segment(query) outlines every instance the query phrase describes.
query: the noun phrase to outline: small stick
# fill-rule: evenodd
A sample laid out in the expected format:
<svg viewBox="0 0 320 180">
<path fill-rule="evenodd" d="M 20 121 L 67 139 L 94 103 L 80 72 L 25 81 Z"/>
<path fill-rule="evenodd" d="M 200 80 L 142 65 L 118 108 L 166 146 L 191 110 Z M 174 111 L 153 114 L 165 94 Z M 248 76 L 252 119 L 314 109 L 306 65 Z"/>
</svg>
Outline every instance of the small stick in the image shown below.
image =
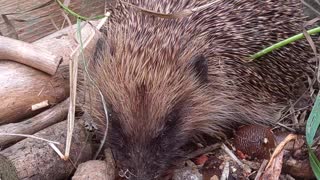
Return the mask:
<svg viewBox="0 0 320 180">
<path fill-rule="evenodd" d="M 62 60 L 63 59 L 59 56 L 54 55 L 50 52 L 44 49 L 28 43 L 21 41 L 2 36 L 0 36 L 0 59 L 5 59 L 10 60 L 27 65 L 34 68 L 42 71 L 47 73 L 51 75 L 55 74 Z"/>
<path fill-rule="evenodd" d="M 263 171 L 264 171 L 266 166 L 268 162 L 267 160 L 264 160 L 261 165 L 254 180 L 259 180 L 263 173 Z"/>
<path fill-rule="evenodd" d="M 31 110 L 34 111 L 44 108 L 49 106 L 49 102 L 50 101 L 46 100 L 44 101 L 43 101 L 39 103 L 35 104 L 31 106 Z"/>
<path fill-rule="evenodd" d="M 199 149 L 187 155 L 187 159 L 189 159 L 194 158 L 206 153 L 211 152 L 219 148 L 220 148 L 221 144 L 220 143 L 216 143 L 216 144 L 211 145 L 204 148 Z"/>
<path fill-rule="evenodd" d="M 78 58 L 81 54 L 82 50 L 86 48 L 87 46 L 93 39 L 96 34 L 96 30 L 92 29 L 93 33 L 86 40 L 82 45 L 81 38 L 81 31 L 78 35 L 80 40 L 80 43 L 75 50 L 71 53 L 70 58 L 71 59 L 70 64 L 69 70 L 70 78 L 70 100 L 68 117 L 67 122 L 68 122 L 67 129 L 66 145 L 65 148 L 64 160 L 68 160 L 70 153 L 73 130 L 75 115 L 74 116 L 75 111 L 76 93 L 77 83 L 78 63 Z M 111 13 L 107 13 L 105 18 L 103 18 L 97 26 L 97 28 L 101 28 L 108 18 L 110 14 Z M 105 142 L 105 137 L 104 140 Z M 99 150 L 101 149 L 100 147 Z"/>
<path fill-rule="evenodd" d="M 225 144 L 222 144 L 221 147 L 237 164 L 246 172 L 249 172 L 247 173 L 251 172 L 251 171 L 250 167 L 240 161 L 232 152 Z"/>
<path fill-rule="evenodd" d="M 229 170 L 230 172 L 229 162 L 228 160 L 225 164 L 225 166 L 224 166 L 222 174 L 220 180 L 228 180 L 229 174 L 230 173 Z"/>
</svg>

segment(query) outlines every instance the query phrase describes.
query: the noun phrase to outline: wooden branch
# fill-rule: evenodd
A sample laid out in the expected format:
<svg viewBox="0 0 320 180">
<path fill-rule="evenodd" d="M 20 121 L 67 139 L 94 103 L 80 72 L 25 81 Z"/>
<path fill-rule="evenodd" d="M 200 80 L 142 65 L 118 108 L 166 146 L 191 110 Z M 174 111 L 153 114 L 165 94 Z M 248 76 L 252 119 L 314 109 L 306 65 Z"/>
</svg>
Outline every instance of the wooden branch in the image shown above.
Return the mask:
<svg viewBox="0 0 320 180">
<path fill-rule="evenodd" d="M 67 179 L 72 173 L 76 165 L 91 159 L 92 155 L 91 145 L 86 144 L 87 139 L 85 130 L 83 128 L 83 121 L 79 120 L 75 122 L 75 127 L 74 142 L 71 147 L 71 157 L 72 162 L 62 160 L 46 142 L 28 138 L 19 142 L 16 144 L 0 152 L 0 177 L 4 180 L 11 179 L 9 180 L 20 179 L 39 179 L 43 180 L 60 179 Z M 64 145 L 66 133 L 66 121 L 63 121 L 39 132 L 34 135 L 59 142 Z M 64 149 L 63 145 L 59 145 L 59 150 Z"/>
<path fill-rule="evenodd" d="M 1 126 L 0 127 L 0 133 L 26 134 L 31 135 L 54 124 L 64 120 L 67 117 L 69 98 L 61 103 L 41 113 L 36 116 L 26 120 L 19 123 L 13 123 Z M 25 139 L 25 137 L 17 136 L 1 136 L 0 134 L 0 147 L 5 147 L 11 144 L 19 141 L 23 139 Z"/>
<path fill-rule="evenodd" d="M 66 65 L 68 65 L 70 61 L 70 57 L 74 51 L 75 49 L 79 48 L 79 44 L 77 38 L 77 24 L 73 25 L 66 28 L 65 28 L 32 43 L 43 49 L 50 49 L 51 52 L 62 57 L 63 59 L 61 66 Z M 89 38 L 93 38 L 91 36 L 94 32 L 95 34 L 93 27 L 94 27 L 100 22 L 98 21 L 90 21 L 91 25 L 90 24 L 82 25 L 86 23 L 82 21 L 81 28 L 82 26 L 81 33 L 81 34 L 83 42 L 86 42 Z M 96 44 L 97 39 L 93 39 L 86 47 L 84 51 L 85 58 L 92 56 L 94 48 Z"/>
<path fill-rule="evenodd" d="M 34 112 L 31 109 L 32 105 L 48 100 L 49 104 L 53 104 L 58 103 L 67 98 L 69 94 L 69 89 L 68 78 L 69 74 L 68 67 L 70 55 L 78 45 L 74 37 L 69 35 L 70 34 L 76 33 L 76 25 L 75 25 L 59 31 L 33 43 L 38 47 L 42 49 L 50 49 L 51 52 L 59 56 L 63 57 L 64 60 L 58 70 L 54 77 L 53 77 L 29 67 L 10 61 L 0 60 L 0 88 L 0 100 L 0 125 L 3 124 L 17 122 L 21 120 L 32 116 L 42 111 L 43 109 Z M 82 32 L 83 41 L 87 40 L 93 32 L 92 27 L 88 24 L 83 27 Z M 84 52 L 86 58 L 91 57 L 96 43 L 96 39 L 90 42 Z M 97 22 L 92 22 L 92 24 L 97 24 Z"/>
<path fill-rule="evenodd" d="M 40 109 L 41 110 L 32 111 L 32 105 L 48 100 L 49 104 L 53 105 L 60 102 L 64 100 L 68 97 L 69 93 L 69 89 L 68 80 L 59 73 L 54 76 L 48 75 L 42 72 L 21 64 L 9 61 L 1 60 L 0 63 L 0 119 L 0 125 L 8 123 L 12 123 L 20 121 L 23 119 L 28 118 L 44 110 L 44 108 Z"/>
<path fill-rule="evenodd" d="M 24 64 L 52 75 L 56 73 L 58 67 L 62 60 L 60 56 L 57 56 L 53 54 L 45 49 L 36 46 L 25 42 L 9 38 L 2 36 L 0 36 L 0 59 L 4 59 L 11 60 Z"/>
</svg>

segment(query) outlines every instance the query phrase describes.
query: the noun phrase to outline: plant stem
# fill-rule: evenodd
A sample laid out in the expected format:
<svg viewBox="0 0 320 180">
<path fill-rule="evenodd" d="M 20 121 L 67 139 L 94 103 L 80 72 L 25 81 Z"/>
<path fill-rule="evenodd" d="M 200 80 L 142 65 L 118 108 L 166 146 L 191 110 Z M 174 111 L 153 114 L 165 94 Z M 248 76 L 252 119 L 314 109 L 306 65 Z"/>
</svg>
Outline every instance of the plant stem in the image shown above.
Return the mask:
<svg viewBox="0 0 320 180">
<path fill-rule="evenodd" d="M 58 0 L 56 0 L 57 2 L 65 11 L 73 16 L 74 16 L 78 19 L 85 20 L 89 19 L 76 13 L 70 9 L 61 2 Z"/>
<path fill-rule="evenodd" d="M 301 34 L 298 34 L 289 38 L 279 42 L 271 46 L 266 48 L 251 56 L 251 59 L 256 59 L 268 53 L 272 52 L 272 51 L 280 48 L 288 44 L 301 39 L 304 38 L 304 34 L 303 33 L 299 33 Z M 311 35 L 318 33 L 320 33 L 320 27 L 318 27 L 307 31 L 308 34 Z"/>
</svg>

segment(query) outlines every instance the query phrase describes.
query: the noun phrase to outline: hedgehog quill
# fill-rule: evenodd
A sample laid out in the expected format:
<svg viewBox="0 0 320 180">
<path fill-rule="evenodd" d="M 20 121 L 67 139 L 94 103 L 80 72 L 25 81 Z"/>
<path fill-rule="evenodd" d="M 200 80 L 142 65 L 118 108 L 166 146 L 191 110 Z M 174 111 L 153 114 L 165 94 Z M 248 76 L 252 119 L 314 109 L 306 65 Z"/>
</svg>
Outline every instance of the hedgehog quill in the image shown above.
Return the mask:
<svg viewBox="0 0 320 180">
<path fill-rule="evenodd" d="M 247 61 L 247 57 L 267 46 L 301 32 L 304 19 L 300 0 L 271 0 L 267 1 L 247 0 L 220 0 L 185 17 L 175 18 L 163 18 L 141 12 L 127 4 L 119 2 L 112 11 L 112 15 L 103 30 L 105 36 L 98 40 L 95 54 L 89 62 L 89 73 L 97 88 L 91 87 L 87 110 L 98 124 L 101 131 L 105 130 L 105 117 L 98 89 L 106 100 L 109 113 L 110 125 L 106 145 L 112 149 L 118 167 L 128 173 L 129 179 L 142 180 L 160 179 L 177 161 L 187 154 L 182 147 L 193 139 L 203 135 L 208 135 L 220 139 L 234 128 L 242 124 L 258 124 L 271 125 L 277 121 L 277 116 L 282 109 L 301 96 L 301 92 L 304 88 L 304 81 L 314 72 L 314 68 L 308 61 L 312 55 L 311 49 L 305 41 L 300 41 L 273 52 L 255 61 Z M 128 0 L 127 2 L 139 7 L 161 13 L 168 14 L 203 6 L 212 2 L 205 0 Z"/>
</svg>

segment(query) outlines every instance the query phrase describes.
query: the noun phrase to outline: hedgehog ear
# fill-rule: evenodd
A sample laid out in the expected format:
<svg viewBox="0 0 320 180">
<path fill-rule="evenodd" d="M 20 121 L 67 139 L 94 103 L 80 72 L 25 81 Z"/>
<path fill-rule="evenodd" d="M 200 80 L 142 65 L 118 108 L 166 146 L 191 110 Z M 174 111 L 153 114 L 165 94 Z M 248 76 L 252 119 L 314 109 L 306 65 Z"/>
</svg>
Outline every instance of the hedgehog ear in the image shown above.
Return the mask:
<svg viewBox="0 0 320 180">
<path fill-rule="evenodd" d="M 190 66 L 194 72 L 201 82 L 207 82 L 208 78 L 208 62 L 206 58 L 202 55 L 197 55 L 192 58 L 190 62 Z"/>
</svg>

